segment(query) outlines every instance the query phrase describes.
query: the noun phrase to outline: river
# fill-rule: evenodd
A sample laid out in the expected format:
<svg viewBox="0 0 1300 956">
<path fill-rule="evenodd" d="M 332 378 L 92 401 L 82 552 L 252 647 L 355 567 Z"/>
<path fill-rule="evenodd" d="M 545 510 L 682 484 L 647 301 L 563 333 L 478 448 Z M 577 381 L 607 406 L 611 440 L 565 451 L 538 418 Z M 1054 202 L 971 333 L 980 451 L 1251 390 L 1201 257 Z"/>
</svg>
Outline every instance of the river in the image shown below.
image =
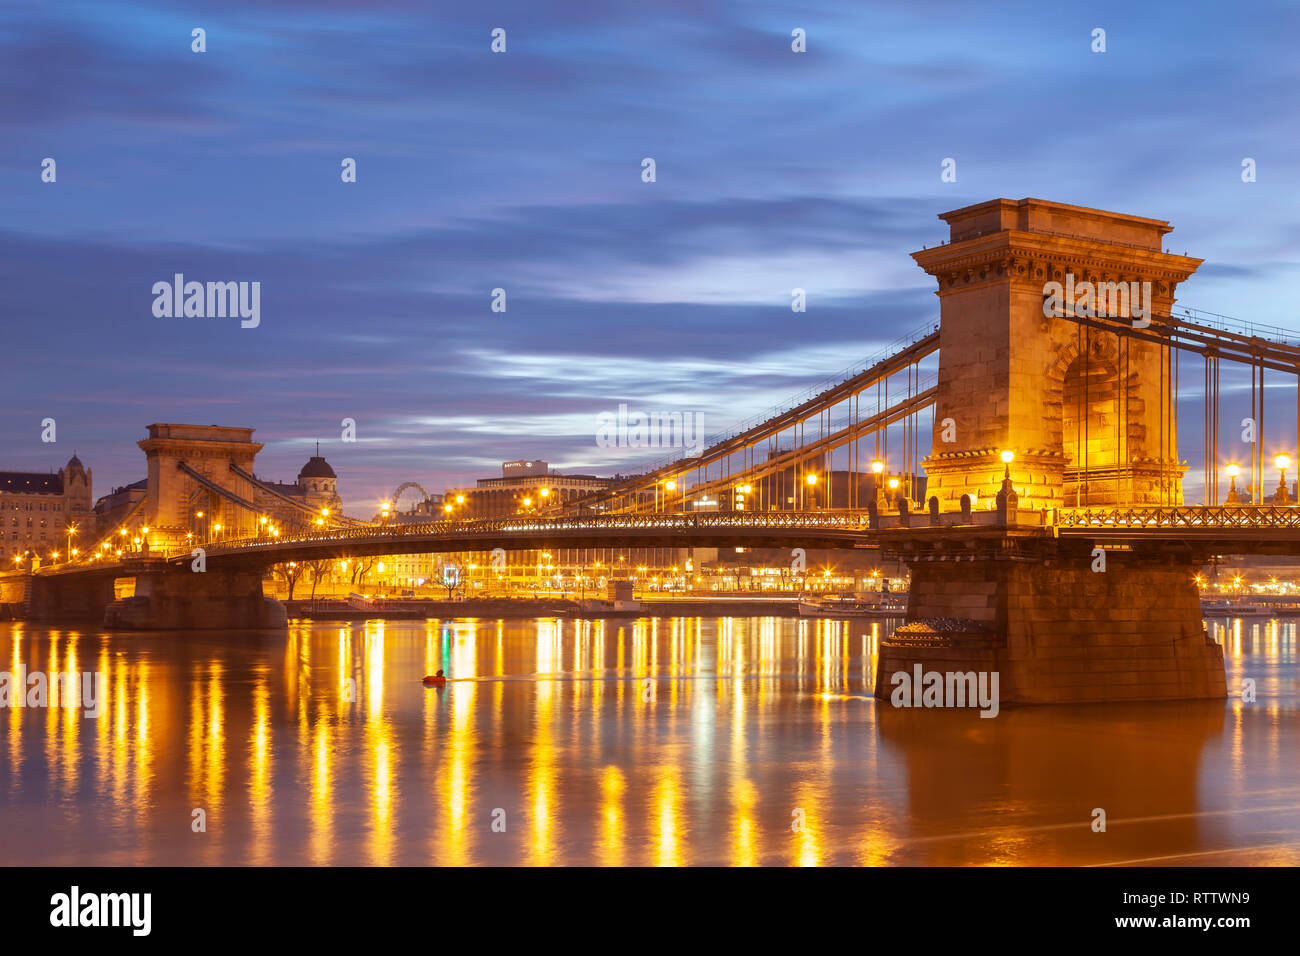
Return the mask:
<svg viewBox="0 0 1300 956">
<path fill-rule="evenodd" d="M 524 620 L 334 623 L 292 621 L 287 633 L 131 633 L 0 623 L 0 671 L 101 673 L 98 717 L 77 708 L 0 708 L 0 861 L 7 865 L 288 864 L 705 864 L 1026 865 L 1049 864 L 1300 864 L 1300 734 L 1296 624 L 1290 620 L 1210 621 L 1210 633 L 1225 646 L 1231 697 L 1225 701 L 1005 708 L 992 720 L 973 710 L 896 710 L 871 698 L 876 644 L 892 622 L 710 617 L 622 621 Z M 443 688 L 425 687 L 420 679 L 442 667 L 452 680 Z M 1256 681 L 1254 702 L 1238 695 L 1244 678 Z M 1105 812 L 1105 832 L 1093 829 L 1098 809 Z"/>
</svg>

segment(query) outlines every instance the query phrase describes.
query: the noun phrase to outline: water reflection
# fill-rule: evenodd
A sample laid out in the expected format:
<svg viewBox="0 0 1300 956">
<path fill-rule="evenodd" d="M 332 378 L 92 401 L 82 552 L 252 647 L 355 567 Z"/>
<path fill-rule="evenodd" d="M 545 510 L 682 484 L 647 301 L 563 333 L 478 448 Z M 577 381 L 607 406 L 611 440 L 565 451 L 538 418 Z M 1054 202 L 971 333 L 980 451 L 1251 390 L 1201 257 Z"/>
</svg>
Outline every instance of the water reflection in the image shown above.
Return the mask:
<svg viewBox="0 0 1300 956">
<path fill-rule="evenodd" d="M 9 671 L 98 670 L 106 680 L 103 714 L 92 721 L 75 708 L 8 708 L 0 717 L 1 854 L 6 863 L 499 864 L 682 865 L 1214 863 L 1296 862 L 1300 825 L 1296 629 L 1293 620 L 1211 620 L 1209 633 L 1226 647 L 1229 701 L 1009 709 L 992 721 L 968 712 L 895 710 L 871 700 L 877 647 L 892 622 L 768 618 L 294 623 L 286 635 L 120 634 L 0 624 L 0 660 Z M 452 680 L 445 688 L 426 688 L 419 678 L 442 668 Z M 1097 808 L 1108 817 L 1105 835 L 1090 827 Z M 1253 680 L 1255 700 L 1238 695 Z"/>
</svg>

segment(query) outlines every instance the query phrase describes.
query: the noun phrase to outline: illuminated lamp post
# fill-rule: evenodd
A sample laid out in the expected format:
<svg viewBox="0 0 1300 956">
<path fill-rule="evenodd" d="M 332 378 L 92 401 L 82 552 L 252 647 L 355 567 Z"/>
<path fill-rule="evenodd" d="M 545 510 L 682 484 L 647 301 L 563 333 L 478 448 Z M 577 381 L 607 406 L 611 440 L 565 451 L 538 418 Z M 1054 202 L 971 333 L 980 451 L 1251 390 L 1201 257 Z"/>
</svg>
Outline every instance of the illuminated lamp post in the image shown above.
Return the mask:
<svg viewBox="0 0 1300 956">
<path fill-rule="evenodd" d="M 1235 463 L 1227 463 L 1225 470 L 1230 479 L 1230 488 L 1225 503 L 1227 505 L 1240 505 L 1240 500 L 1235 484 L 1235 479 L 1239 472 L 1239 466 Z"/>
<path fill-rule="evenodd" d="M 1290 457 L 1286 454 L 1280 454 L 1275 457 L 1275 464 L 1279 470 L 1280 474 L 1279 486 L 1274 496 L 1274 503 L 1278 505 L 1288 505 L 1290 502 L 1287 487 L 1285 481 L 1285 471 L 1290 465 Z"/>
</svg>

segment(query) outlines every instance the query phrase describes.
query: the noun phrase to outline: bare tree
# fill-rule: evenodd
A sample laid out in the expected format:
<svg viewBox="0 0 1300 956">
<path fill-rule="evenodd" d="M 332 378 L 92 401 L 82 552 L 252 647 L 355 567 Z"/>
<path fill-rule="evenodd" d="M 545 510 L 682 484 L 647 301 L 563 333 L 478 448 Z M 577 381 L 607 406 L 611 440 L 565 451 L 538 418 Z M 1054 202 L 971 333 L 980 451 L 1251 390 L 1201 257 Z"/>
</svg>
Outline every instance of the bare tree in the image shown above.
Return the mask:
<svg viewBox="0 0 1300 956">
<path fill-rule="evenodd" d="M 312 586 L 311 593 L 311 600 L 315 599 L 317 588 L 322 577 L 328 573 L 334 561 L 330 559 L 318 559 L 306 563 L 306 568 L 310 570 Z"/>
<path fill-rule="evenodd" d="M 300 565 L 295 562 L 276 564 L 272 569 L 273 575 L 286 585 L 287 591 L 287 600 L 293 600 L 294 589 L 301 576 L 306 569 L 305 565 Z"/>
<path fill-rule="evenodd" d="M 364 577 L 369 572 L 376 562 L 376 558 L 371 557 L 355 559 L 352 563 L 352 573 L 351 580 L 354 585 L 364 587 Z"/>
</svg>

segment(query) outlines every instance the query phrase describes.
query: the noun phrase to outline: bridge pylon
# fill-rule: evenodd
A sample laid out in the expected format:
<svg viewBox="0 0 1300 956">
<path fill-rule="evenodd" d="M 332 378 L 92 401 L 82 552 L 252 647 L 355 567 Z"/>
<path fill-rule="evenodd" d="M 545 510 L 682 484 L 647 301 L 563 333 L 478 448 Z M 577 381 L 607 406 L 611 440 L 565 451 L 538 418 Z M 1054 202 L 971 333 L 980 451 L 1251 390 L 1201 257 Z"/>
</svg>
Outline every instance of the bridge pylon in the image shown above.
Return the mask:
<svg viewBox="0 0 1300 956">
<path fill-rule="evenodd" d="M 1162 238 L 1173 229 L 1164 221 L 1027 198 L 1020 200 L 998 199 L 940 214 L 951 230 L 948 242 L 912 254 L 918 265 L 936 278 L 941 306 L 939 371 L 931 455 L 923 463 L 929 479 L 928 493 L 938 497 L 943 510 L 957 510 L 964 494 L 990 507 L 1003 479 L 1002 450 L 1015 453 L 1011 474 L 1022 508 L 1043 509 L 1065 505 L 1182 504 L 1182 467 L 1177 451 L 1170 350 L 1163 344 L 1092 327 L 1076 318 L 1091 313 L 1140 328 L 1155 314 L 1169 314 L 1178 284 L 1188 278 L 1203 260 L 1162 251 Z"/>
<path fill-rule="evenodd" d="M 172 424 L 150 424 L 148 438 L 137 443 L 147 458 L 147 487 L 142 523 L 151 528 L 150 543 L 156 549 L 179 546 L 185 543 L 185 532 L 195 527 L 197 511 L 205 512 L 206 527 L 222 526 L 223 537 L 233 538 L 256 533 L 256 515 L 248 510 L 227 504 L 219 495 L 209 493 L 182 465 L 251 502 L 256 498 L 256 485 L 229 470 L 232 463 L 250 474 L 254 472 L 254 458 L 264 445 L 252 441 L 253 428 Z"/>
<path fill-rule="evenodd" d="M 1161 251 L 1168 222 L 1031 199 L 997 199 L 940 215 L 950 228 L 950 241 L 912 256 L 938 282 L 941 305 L 939 370 L 927 488 L 943 512 L 961 511 L 963 526 L 896 537 L 897 552 L 912 570 L 907 622 L 881 643 L 875 696 L 888 700 L 897 674 L 933 672 L 998 674 L 1006 703 L 1063 703 L 1225 697 L 1224 651 L 1203 632 L 1195 573 L 1201 556 L 1185 546 L 1099 549 L 1095 540 L 1059 538 L 1047 513 L 1065 506 L 1182 505 L 1182 465 L 1178 457 L 1170 325 L 1142 335 L 1154 316 L 1169 316 L 1177 287 L 1202 261 Z M 981 527 L 977 511 L 996 511 L 996 526 Z"/>
</svg>

